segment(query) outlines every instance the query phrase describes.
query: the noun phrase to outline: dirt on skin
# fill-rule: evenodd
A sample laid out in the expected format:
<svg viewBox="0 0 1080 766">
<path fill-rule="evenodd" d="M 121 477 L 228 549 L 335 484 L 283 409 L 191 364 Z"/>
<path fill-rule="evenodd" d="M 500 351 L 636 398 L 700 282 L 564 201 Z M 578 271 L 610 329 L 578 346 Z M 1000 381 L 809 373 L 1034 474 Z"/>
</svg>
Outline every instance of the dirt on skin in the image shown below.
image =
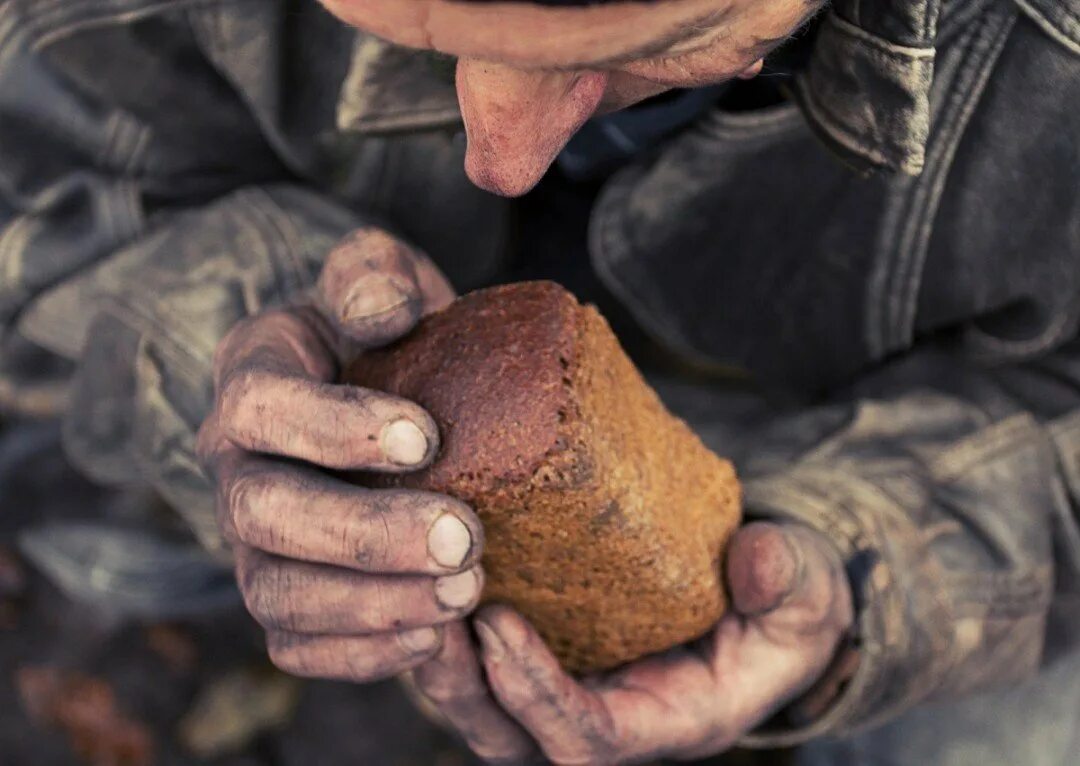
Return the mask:
<svg viewBox="0 0 1080 766">
<path fill-rule="evenodd" d="M 88 517 L 111 503 L 132 501 L 89 485 L 68 467 L 60 453 L 56 423 L 9 423 L 0 425 L 0 630 L 0 763 L 4 766 L 189 766 L 208 763 L 217 766 L 344 766 L 480 766 L 457 740 L 419 715 L 394 681 L 365 686 L 307 681 L 284 684 L 271 680 L 275 672 L 266 662 L 261 631 L 242 610 L 179 623 L 147 624 L 118 622 L 97 610 L 70 602 L 18 556 L 15 541 L 18 530 L 47 521 Z M 194 713 L 202 743 L 223 743 L 232 749 L 196 757 L 184 744 L 182 721 L 190 728 Z M 249 710 L 227 706 L 240 673 L 249 693 L 272 695 Z M 787 761 L 774 756 L 742 755 L 705 762 L 727 766 L 780 766 Z M 208 700 L 217 705 L 212 716 L 197 717 Z M 34 445 L 33 449 L 4 449 L 5 444 Z M 220 717 L 221 731 L 205 728 Z M 243 730 L 242 742 L 232 735 Z"/>
</svg>

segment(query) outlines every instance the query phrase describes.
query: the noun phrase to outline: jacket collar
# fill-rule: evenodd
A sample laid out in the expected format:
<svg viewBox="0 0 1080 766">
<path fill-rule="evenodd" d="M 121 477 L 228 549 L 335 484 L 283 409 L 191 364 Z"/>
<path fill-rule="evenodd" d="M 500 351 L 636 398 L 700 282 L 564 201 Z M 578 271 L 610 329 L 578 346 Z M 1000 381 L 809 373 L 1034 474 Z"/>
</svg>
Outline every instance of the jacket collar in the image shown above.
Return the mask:
<svg viewBox="0 0 1080 766">
<path fill-rule="evenodd" d="M 822 23 L 808 65 L 795 81 L 794 95 L 812 127 L 821 138 L 851 164 L 865 171 L 881 170 L 917 174 L 922 171 L 930 125 L 930 92 L 933 76 L 940 0 L 836 0 Z"/>
<path fill-rule="evenodd" d="M 357 34 L 349 70 L 342 87 L 337 108 L 337 123 L 340 130 L 369 134 L 383 134 L 454 126 L 461 122 L 454 84 L 452 60 L 435 54 L 403 48 L 364 34 Z"/>
<path fill-rule="evenodd" d="M 794 95 L 809 123 L 823 140 L 851 164 L 862 170 L 882 170 L 918 174 L 923 167 L 930 124 L 930 89 L 932 81 L 940 0 L 891 0 L 867 2 L 860 0 L 836 0 L 822 23 L 807 69 L 795 80 Z M 446 127 L 461 124 L 454 85 L 452 61 L 434 54 L 407 49 L 368 35 L 358 34 L 338 103 L 337 122 L 340 130 L 372 135 Z"/>
</svg>

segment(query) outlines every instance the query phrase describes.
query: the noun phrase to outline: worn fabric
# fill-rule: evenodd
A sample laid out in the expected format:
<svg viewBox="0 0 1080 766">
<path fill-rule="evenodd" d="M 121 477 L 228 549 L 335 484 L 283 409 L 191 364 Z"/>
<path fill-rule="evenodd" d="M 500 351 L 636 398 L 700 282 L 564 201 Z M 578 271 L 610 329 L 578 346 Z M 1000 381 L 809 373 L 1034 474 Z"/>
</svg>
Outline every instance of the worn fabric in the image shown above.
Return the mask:
<svg viewBox="0 0 1080 766">
<path fill-rule="evenodd" d="M 591 214 L 589 249 L 600 278 L 676 365 L 652 371 L 666 397 L 718 451 L 733 455 L 746 478 L 749 512 L 807 523 L 829 535 L 846 558 L 858 601 L 858 670 L 827 715 L 813 722 L 779 721 L 753 741 L 772 744 L 868 730 L 923 704 L 1075 666 L 1080 585 L 1080 350 L 1075 341 L 1080 313 L 1080 112 L 1077 1 L 1029 0 L 892 1 L 880 3 L 839 2 L 818 24 L 809 57 L 789 85 L 794 99 L 751 111 L 728 111 L 721 103 L 610 178 Z M 193 435 L 210 404 L 209 359 L 215 343 L 236 320 L 306 291 L 330 243 L 356 225 L 383 224 L 430 253 L 461 290 L 507 278 L 514 252 L 513 205 L 472 188 L 461 170 L 464 147 L 446 60 L 393 47 L 348 30 L 307 0 L 5 0 L 0 6 L 0 395 L 5 405 L 63 408 L 66 448 L 84 470 L 106 483 L 149 483 L 167 498 L 205 549 L 220 550 L 208 486 L 192 456 Z M 749 408 L 717 379 L 737 368 L 769 394 Z M 192 604 L 207 577 L 190 576 Z"/>
</svg>

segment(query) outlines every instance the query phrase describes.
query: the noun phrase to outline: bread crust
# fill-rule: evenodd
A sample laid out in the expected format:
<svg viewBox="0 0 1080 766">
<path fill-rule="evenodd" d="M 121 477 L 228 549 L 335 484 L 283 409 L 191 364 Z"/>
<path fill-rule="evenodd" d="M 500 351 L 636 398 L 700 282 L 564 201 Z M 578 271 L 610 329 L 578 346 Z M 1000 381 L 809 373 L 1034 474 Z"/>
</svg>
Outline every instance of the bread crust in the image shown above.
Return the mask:
<svg viewBox="0 0 1080 766">
<path fill-rule="evenodd" d="M 685 423 L 669 413 L 625 354 L 603 316 L 552 282 L 529 282 L 481 290 L 422 321 L 413 333 L 391 348 L 362 355 L 344 376 L 348 382 L 400 395 L 423 405 L 438 422 L 443 443 L 436 461 L 425 470 L 402 476 L 367 477 L 368 483 L 448 493 L 473 506 L 485 526 L 485 602 L 510 603 L 530 620 L 569 671 L 600 671 L 701 636 L 722 616 L 725 606 L 721 561 L 724 545 L 740 520 L 741 492 L 732 464 L 711 453 Z"/>
</svg>

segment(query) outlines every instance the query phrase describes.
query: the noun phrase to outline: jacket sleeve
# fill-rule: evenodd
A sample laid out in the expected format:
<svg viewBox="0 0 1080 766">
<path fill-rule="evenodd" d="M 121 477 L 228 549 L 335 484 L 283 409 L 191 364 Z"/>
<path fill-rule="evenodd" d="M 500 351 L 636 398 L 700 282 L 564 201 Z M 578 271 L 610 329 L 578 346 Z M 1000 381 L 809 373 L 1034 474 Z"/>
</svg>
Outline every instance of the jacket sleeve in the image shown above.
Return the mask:
<svg viewBox="0 0 1080 766">
<path fill-rule="evenodd" d="M 311 285 L 324 254 L 338 238 L 364 221 L 303 178 L 304 157 L 272 132 L 251 104 L 251 91 L 272 102 L 265 88 L 228 81 L 208 56 L 186 7 L 143 18 L 131 13 L 111 23 L 93 18 L 75 32 L 77 19 L 39 40 L 34 36 L 51 16 L 38 14 L 40 4 L 15 2 L 3 5 L 0 41 L 0 357 L 0 392 L 25 391 L 31 367 L 52 369 L 66 385 L 64 440 L 70 456 L 88 474 L 108 484 L 153 484 L 210 549 L 219 545 L 209 489 L 193 458 L 193 436 L 211 401 L 210 362 L 217 340 L 240 318 L 287 299 Z M 47 351 L 54 361 L 26 364 L 28 346 Z M 281 73 L 266 72 L 266 81 L 274 82 Z M 8 404 L 29 400 L 11 395 Z"/>
<path fill-rule="evenodd" d="M 1023 679 L 1054 658 L 1056 651 L 1080 643 L 1080 530 L 1080 341 L 1038 360 L 996 368 L 965 361 L 961 354 L 937 349 L 914 352 L 866 378 L 836 402 L 773 421 L 744 442 L 747 513 L 805 524 L 830 537 L 846 559 L 857 610 L 856 627 L 848 650 L 860 659 L 854 672 L 825 682 L 840 690 L 825 714 L 808 723 L 787 715 L 747 739 L 748 745 L 785 746 L 825 734 L 843 734 L 881 723 L 924 701 L 951 697 Z"/>
</svg>

